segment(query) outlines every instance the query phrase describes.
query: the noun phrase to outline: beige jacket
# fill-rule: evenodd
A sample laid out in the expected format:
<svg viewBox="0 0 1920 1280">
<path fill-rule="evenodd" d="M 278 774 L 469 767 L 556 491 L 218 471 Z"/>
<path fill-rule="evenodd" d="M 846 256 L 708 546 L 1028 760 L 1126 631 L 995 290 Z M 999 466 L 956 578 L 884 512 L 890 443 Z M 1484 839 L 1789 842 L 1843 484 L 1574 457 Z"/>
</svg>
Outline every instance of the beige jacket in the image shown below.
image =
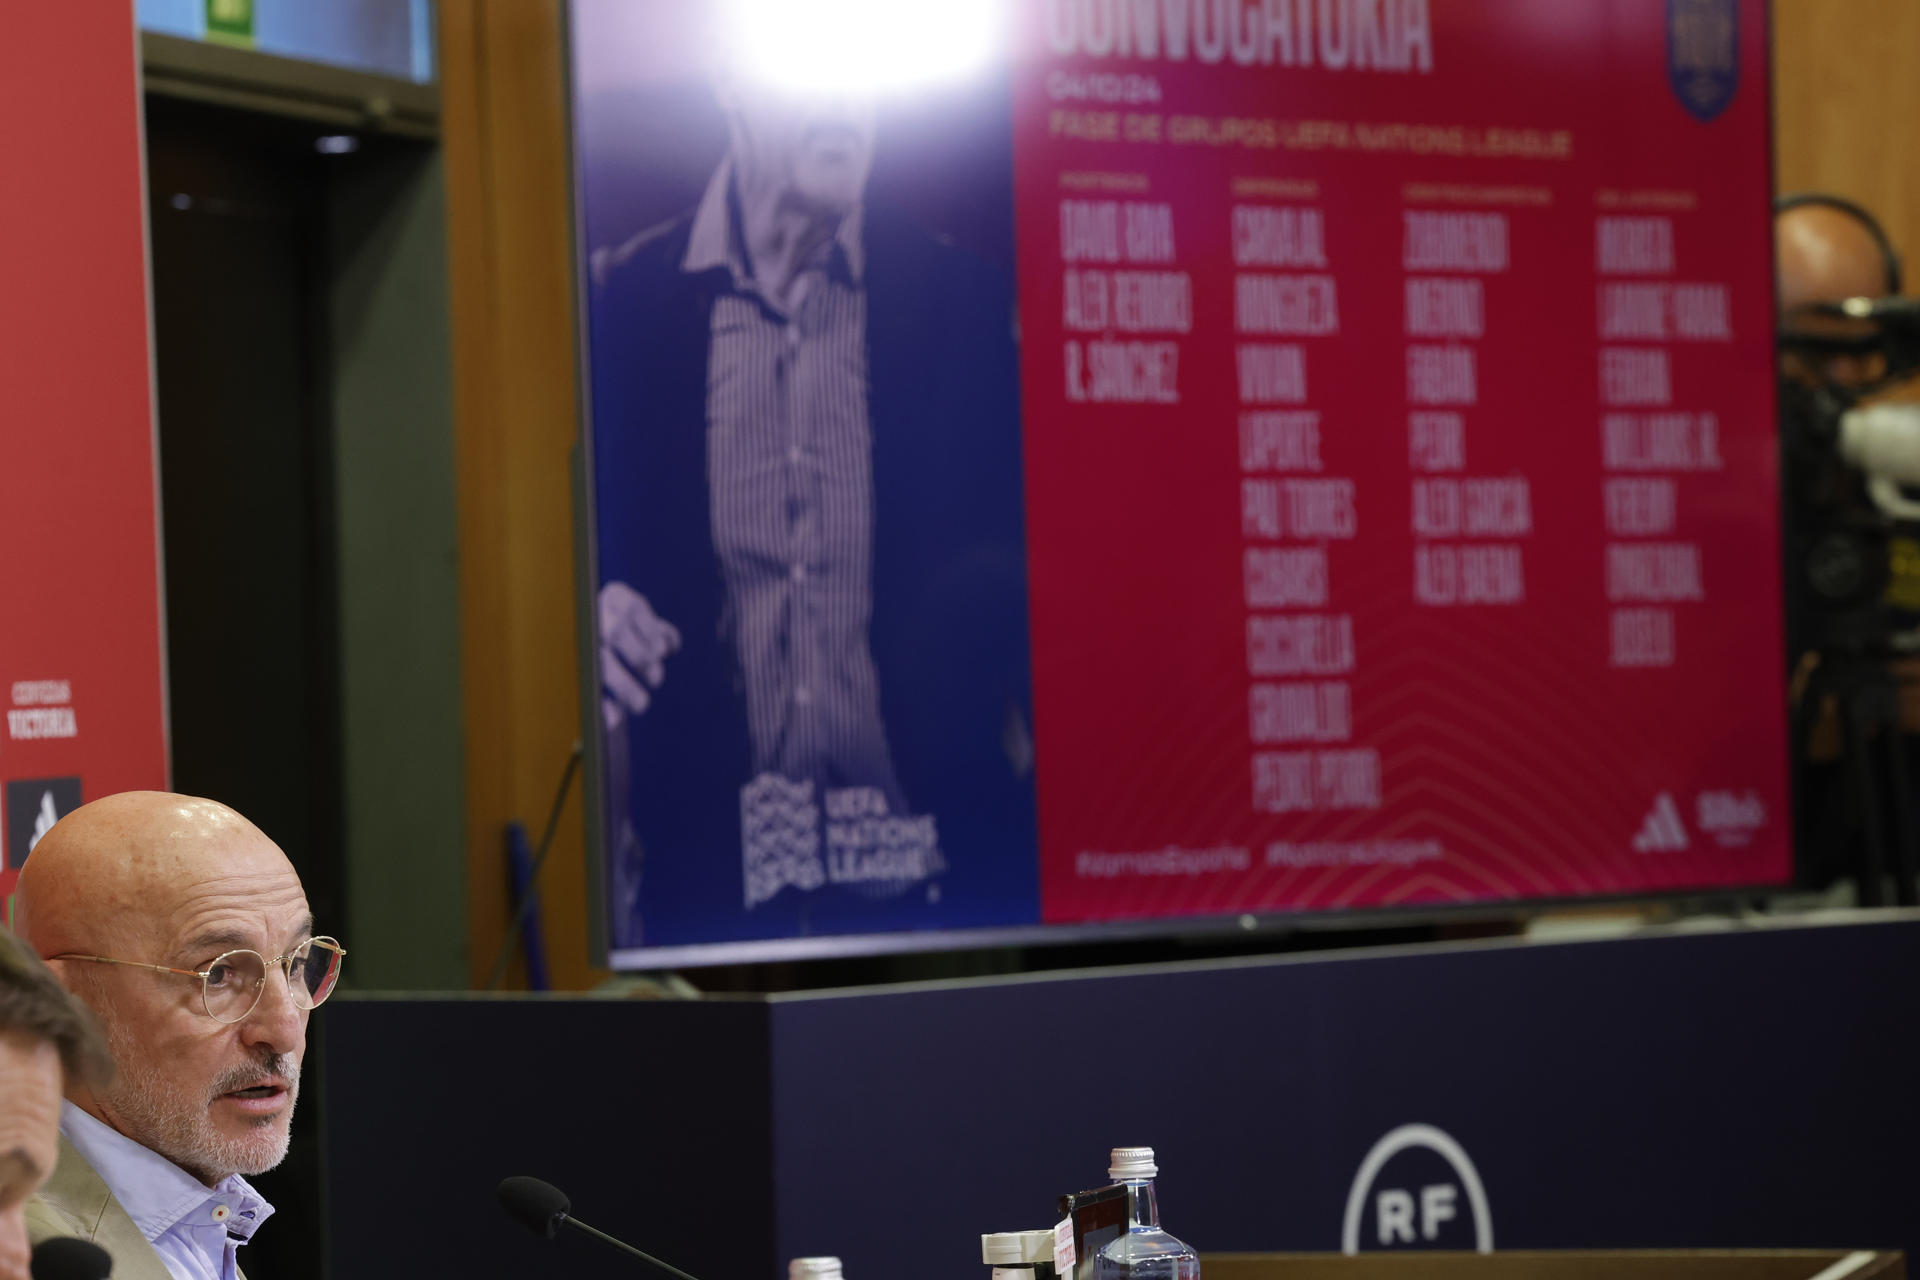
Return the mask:
<svg viewBox="0 0 1920 1280">
<path fill-rule="evenodd" d="M 34 1245 L 50 1237 L 73 1236 L 93 1242 L 112 1255 L 114 1280 L 173 1280 L 163 1260 L 112 1195 L 106 1184 L 63 1134 L 54 1174 L 24 1209 L 30 1240 Z"/>
</svg>

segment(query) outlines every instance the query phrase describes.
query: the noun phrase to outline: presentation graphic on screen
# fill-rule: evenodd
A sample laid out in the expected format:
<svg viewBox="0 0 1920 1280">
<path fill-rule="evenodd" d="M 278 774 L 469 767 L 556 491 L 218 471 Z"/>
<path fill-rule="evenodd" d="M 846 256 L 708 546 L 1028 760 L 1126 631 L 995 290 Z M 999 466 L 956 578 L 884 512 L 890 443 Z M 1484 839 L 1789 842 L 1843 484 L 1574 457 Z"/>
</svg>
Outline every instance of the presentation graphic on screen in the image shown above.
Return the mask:
<svg viewBox="0 0 1920 1280">
<path fill-rule="evenodd" d="M 573 0 L 571 85 L 584 399 L 601 911 L 614 965 L 776 952 L 782 943 L 1071 926 L 1777 884 L 1790 874 L 1780 603 L 1764 4 L 1731 0 L 1379 0 L 1025 0 L 897 6 L 846 0 Z"/>
</svg>

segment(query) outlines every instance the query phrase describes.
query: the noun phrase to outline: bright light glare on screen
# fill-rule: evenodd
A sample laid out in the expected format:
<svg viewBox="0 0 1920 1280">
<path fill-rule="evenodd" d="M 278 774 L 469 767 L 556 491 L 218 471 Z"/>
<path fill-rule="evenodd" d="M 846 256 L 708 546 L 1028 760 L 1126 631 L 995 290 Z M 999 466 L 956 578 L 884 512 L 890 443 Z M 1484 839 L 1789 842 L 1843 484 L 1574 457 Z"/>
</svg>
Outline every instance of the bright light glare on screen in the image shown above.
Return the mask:
<svg viewBox="0 0 1920 1280">
<path fill-rule="evenodd" d="M 989 65 L 998 45 L 1001 4 L 994 0 L 730 0 L 727 38 L 742 73 L 794 91 L 871 93 L 913 88 L 963 79 Z"/>
</svg>

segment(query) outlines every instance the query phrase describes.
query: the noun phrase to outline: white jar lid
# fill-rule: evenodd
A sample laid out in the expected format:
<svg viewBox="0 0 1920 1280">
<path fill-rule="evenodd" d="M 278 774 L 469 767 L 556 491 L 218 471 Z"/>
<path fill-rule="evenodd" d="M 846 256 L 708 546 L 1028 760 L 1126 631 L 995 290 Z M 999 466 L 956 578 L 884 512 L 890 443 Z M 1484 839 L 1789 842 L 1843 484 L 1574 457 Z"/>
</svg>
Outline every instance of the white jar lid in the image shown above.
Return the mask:
<svg viewBox="0 0 1920 1280">
<path fill-rule="evenodd" d="M 986 1234 L 982 1236 L 983 1263 L 996 1266 L 1032 1265 L 1053 1259 L 1054 1233 L 1050 1230 Z"/>
<path fill-rule="evenodd" d="M 1115 1148 L 1111 1150 L 1109 1175 L 1115 1181 L 1151 1179 L 1158 1175 L 1153 1148 L 1145 1146 Z"/>
</svg>

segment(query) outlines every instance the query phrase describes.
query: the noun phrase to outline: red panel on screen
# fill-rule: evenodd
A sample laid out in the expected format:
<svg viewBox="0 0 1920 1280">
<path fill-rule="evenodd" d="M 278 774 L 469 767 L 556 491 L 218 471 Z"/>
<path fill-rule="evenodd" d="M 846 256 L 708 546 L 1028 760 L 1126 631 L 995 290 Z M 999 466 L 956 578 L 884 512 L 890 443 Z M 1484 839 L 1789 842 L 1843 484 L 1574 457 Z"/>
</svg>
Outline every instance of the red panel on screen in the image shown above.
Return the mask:
<svg viewBox="0 0 1920 1280">
<path fill-rule="evenodd" d="M 7 467 L 0 527 L 9 622 L 0 631 L 0 694 L 7 710 L 6 735 L 0 742 L 7 836 L 0 892 L 6 892 L 37 828 L 79 801 L 118 790 L 164 786 L 167 774 L 159 600 L 138 68 L 131 4 L 18 5 L 0 54 L 0 144 L 11 193 L 0 209 L 0 251 L 8 260 L 0 311 L 0 411 L 4 412 Z"/>
<path fill-rule="evenodd" d="M 1015 93 L 1024 414 L 1044 919 L 1060 921 L 1626 892 L 1779 881 L 1789 874 L 1774 430 L 1765 7 L 1700 1 L 1150 5 L 1052 0 L 1022 6 Z"/>
</svg>

